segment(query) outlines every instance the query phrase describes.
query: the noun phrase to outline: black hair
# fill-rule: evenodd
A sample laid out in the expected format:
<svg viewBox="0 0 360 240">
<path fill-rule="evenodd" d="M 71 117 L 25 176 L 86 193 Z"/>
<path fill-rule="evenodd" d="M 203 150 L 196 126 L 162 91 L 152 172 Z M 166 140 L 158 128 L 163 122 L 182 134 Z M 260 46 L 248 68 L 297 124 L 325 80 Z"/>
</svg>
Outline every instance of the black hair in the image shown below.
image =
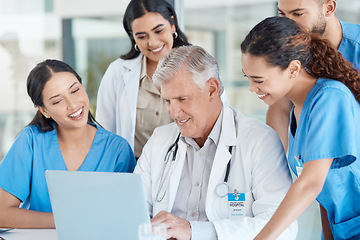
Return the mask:
<svg viewBox="0 0 360 240">
<path fill-rule="evenodd" d="M 304 30 L 291 19 L 283 17 L 269 17 L 262 21 L 253 28 L 241 44 L 241 52 L 248 53 L 254 56 L 264 57 L 269 65 L 279 67 L 284 70 L 288 67 L 291 61 L 296 60 L 300 61 L 302 65 L 310 74 L 316 78 L 326 78 L 336 80 L 342 82 L 351 90 L 358 102 L 360 102 L 360 73 L 354 68 L 350 62 L 346 61 L 338 50 L 334 48 L 328 40 L 323 39 L 319 36 Z"/>
<path fill-rule="evenodd" d="M 167 1 L 163 0 L 131 0 L 126 9 L 123 20 L 123 26 L 130 39 L 131 43 L 131 48 L 129 52 L 119 57 L 125 60 L 136 58 L 140 53 L 140 51 L 136 51 L 134 47 L 135 45 L 135 41 L 132 34 L 131 23 L 136 19 L 141 17 L 149 12 L 153 12 L 161 14 L 171 25 L 175 24 L 176 31 L 178 35 L 176 38 L 173 34 L 174 42 L 172 47 L 176 47 L 186 45 L 190 45 L 184 33 L 180 29 L 175 11 L 171 5 Z"/>
<path fill-rule="evenodd" d="M 27 92 L 33 103 L 36 106 L 44 107 L 42 92 L 46 83 L 50 80 L 54 73 L 63 72 L 68 72 L 73 74 L 77 78 L 80 83 L 82 83 L 80 76 L 67 64 L 61 61 L 48 59 L 44 61 L 37 64 L 34 69 L 31 70 L 27 79 Z M 38 110 L 35 115 L 32 121 L 27 125 L 29 126 L 34 125 L 38 127 L 39 131 L 44 132 L 53 130 L 54 119 L 50 118 L 45 118 L 42 113 Z M 88 122 L 97 123 L 92 115 L 89 110 L 88 118 Z"/>
</svg>

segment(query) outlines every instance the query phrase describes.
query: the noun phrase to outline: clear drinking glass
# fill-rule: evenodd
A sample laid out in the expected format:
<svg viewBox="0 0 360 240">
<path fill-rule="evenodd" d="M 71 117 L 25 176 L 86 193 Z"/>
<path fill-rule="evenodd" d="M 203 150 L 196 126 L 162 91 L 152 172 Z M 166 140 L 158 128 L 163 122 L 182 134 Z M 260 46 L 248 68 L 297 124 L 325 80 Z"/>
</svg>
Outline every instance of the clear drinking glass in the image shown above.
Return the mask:
<svg viewBox="0 0 360 240">
<path fill-rule="evenodd" d="M 142 224 L 138 226 L 138 240 L 166 240 L 166 225 L 162 223 L 145 223 L 147 224 Z"/>
</svg>

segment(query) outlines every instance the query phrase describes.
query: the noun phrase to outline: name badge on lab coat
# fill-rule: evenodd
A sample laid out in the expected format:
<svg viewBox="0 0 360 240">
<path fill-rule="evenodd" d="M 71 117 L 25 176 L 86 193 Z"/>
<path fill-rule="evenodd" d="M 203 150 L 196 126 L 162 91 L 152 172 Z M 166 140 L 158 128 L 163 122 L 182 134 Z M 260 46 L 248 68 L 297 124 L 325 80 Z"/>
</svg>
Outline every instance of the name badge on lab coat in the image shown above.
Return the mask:
<svg viewBox="0 0 360 240">
<path fill-rule="evenodd" d="M 235 193 L 229 193 L 228 196 L 229 215 L 229 218 L 232 219 L 244 216 L 246 215 L 245 210 L 245 193 L 237 193 L 235 189 Z"/>
</svg>

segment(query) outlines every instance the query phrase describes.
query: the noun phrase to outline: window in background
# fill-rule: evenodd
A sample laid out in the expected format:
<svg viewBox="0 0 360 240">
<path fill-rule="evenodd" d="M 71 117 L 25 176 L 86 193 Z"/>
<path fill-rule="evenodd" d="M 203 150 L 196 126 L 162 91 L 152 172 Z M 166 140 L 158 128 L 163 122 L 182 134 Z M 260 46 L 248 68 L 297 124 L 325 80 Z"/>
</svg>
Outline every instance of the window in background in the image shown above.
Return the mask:
<svg viewBox="0 0 360 240">
<path fill-rule="evenodd" d="M 209 4 L 203 0 L 195 1 L 184 1 L 184 14 L 185 32 L 192 44 L 203 46 L 208 51 L 215 56 L 219 64 L 220 74 L 226 90 L 226 93 L 232 106 L 240 110 L 247 115 L 252 116 L 264 121 L 267 107 L 256 95 L 249 92 L 248 87 L 248 81 L 243 76 L 241 62 L 241 54 L 240 45 L 244 37 L 253 26 L 267 16 L 272 16 L 277 14 L 276 3 L 272 1 L 255 2 L 251 3 L 243 1 L 233 1 L 230 3 L 218 1 L 214 1 Z"/>
<path fill-rule="evenodd" d="M 0 162 L 10 147 L 19 131 L 30 122 L 35 112 L 35 109 L 26 93 L 26 79 L 29 72 L 36 64 L 46 58 L 56 58 L 61 59 L 61 29 L 60 20 L 52 12 L 52 0 L 46 0 L 46 4 L 41 0 L 0 0 L 0 70 L 1 74 L 0 89 Z"/>
<path fill-rule="evenodd" d="M 122 22 L 122 16 L 115 17 L 87 18 L 72 18 L 72 28 L 75 47 L 75 61 L 76 69 L 84 81 L 90 100 L 91 104 L 95 109 L 96 105 L 97 89 L 106 70 L 110 63 L 116 59 L 122 54 L 126 53 L 131 47 L 130 42 L 126 33 L 123 29 Z"/>
</svg>

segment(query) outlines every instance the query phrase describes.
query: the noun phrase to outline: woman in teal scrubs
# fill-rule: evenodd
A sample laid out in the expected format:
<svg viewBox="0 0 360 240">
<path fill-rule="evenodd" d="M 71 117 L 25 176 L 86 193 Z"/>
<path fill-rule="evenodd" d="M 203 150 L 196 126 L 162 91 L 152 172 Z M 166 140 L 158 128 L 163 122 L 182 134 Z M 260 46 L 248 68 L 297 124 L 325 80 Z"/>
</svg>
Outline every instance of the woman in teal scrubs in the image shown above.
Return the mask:
<svg viewBox="0 0 360 240">
<path fill-rule="evenodd" d="M 350 63 L 345 61 L 337 50 L 331 47 L 330 43 L 304 31 L 291 19 L 279 17 L 272 17 L 264 20 L 252 29 L 241 45 L 243 70 L 250 83 L 250 91 L 255 92 L 261 100 L 270 105 L 283 98 L 288 98 L 294 105 L 291 115 L 288 158 L 289 165 L 298 178 L 294 183 L 273 217 L 255 239 L 274 239 L 304 211 L 315 198 L 320 204 L 324 239 L 360 239 L 360 134 L 360 74 Z"/>
<path fill-rule="evenodd" d="M 78 74 L 69 66 L 61 61 L 53 60 L 47 60 L 40 63 L 31 71 L 27 81 L 27 88 L 29 96 L 38 110 L 31 123 L 21 131 L 7 154 L 0 165 L 0 227 L 33 228 L 55 228 L 45 176 L 45 170 L 93 171 L 110 172 L 132 172 L 136 163 L 132 149 L 125 139 L 108 131 L 97 125 L 89 110 L 89 100 Z"/>
</svg>

